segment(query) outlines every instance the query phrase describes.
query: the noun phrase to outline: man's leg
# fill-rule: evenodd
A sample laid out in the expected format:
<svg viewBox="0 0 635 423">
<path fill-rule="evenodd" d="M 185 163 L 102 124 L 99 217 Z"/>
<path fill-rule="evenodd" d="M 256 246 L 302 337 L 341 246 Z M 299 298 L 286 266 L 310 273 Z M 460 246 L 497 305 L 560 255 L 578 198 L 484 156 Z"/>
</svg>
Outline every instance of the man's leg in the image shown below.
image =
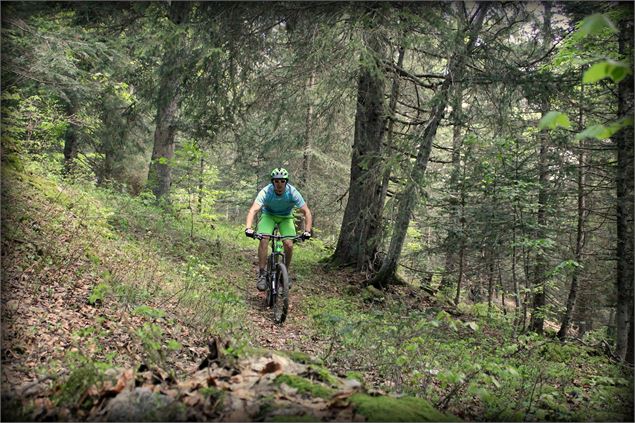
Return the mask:
<svg viewBox="0 0 635 423">
<path fill-rule="evenodd" d="M 266 238 L 261 239 L 259 244 L 258 253 L 258 258 L 259 270 L 262 271 L 266 268 L 266 264 L 269 238 L 265 237 Z"/>
<path fill-rule="evenodd" d="M 257 289 L 261 291 L 266 290 L 266 264 L 268 249 L 268 243 L 269 239 L 267 236 L 260 240 L 258 251 L 258 259 L 259 271 L 257 283 Z M 263 234 L 273 234 L 274 222 L 271 216 L 261 213 L 256 232 Z"/>
<path fill-rule="evenodd" d="M 292 260 L 293 252 L 293 241 L 289 239 L 283 241 L 284 248 L 285 252 L 285 264 L 287 268 L 287 272 L 289 277 L 289 285 L 291 286 L 293 282 L 290 273 L 290 265 Z M 292 215 L 288 217 L 283 219 L 280 223 L 280 233 L 284 236 L 292 236 L 296 235 L 296 231 Z"/>
<path fill-rule="evenodd" d="M 292 257 L 293 251 L 293 244 L 292 240 L 284 240 L 283 245 L 284 245 L 285 255 L 285 264 L 287 268 L 287 272 L 289 269 Z"/>
</svg>

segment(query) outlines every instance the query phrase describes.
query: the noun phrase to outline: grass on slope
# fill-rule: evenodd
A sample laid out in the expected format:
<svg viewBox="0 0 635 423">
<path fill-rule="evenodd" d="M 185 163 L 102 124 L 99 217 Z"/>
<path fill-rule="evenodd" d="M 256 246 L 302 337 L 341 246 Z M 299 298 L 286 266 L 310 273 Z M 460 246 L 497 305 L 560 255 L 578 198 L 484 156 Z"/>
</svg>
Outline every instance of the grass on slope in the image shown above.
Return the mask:
<svg viewBox="0 0 635 423">
<path fill-rule="evenodd" d="M 82 356 L 106 365 L 122 365 L 141 359 L 187 371 L 183 363 L 191 365 L 206 354 L 205 342 L 217 334 L 232 339 L 231 354 L 244 352 L 253 331 L 247 317 L 246 291 L 252 290 L 251 269 L 255 248 L 252 240 L 245 238 L 240 227 L 218 222 L 214 228 L 199 226 L 191 238 L 189 224 L 157 208 L 146 196 L 136 198 L 84 184 L 71 185 L 33 173 L 16 171 L 5 167 L 3 171 L 3 330 L 3 350 L 12 351 L 13 357 L 3 356 L 3 382 L 26 374 L 32 381 L 72 365 L 82 367 Z M 440 408 L 467 419 L 496 420 L 625 420 L 632 413 L 633 377 L 593 349 L 559 342 L 532 334 L 515 334 L 510 319 L 497 311 L 488 315 L 481 305 L 463 305 L 451 314 L 413 290 L 397 291 L 378 297 L 359 289 L 359 277 L 353 273 L 331 270 L 316 263 L 327 254 L 318 239 L 305 246 L 294 258 L 293 270 L 302 281 L 303 298 L 294 311 L 299 317 L 306 339 L 321 345 L 319 358 L 328 367 L 368 383 L 378 389 L 427 398 Z M 63 352 L 69 346 L 76 356 Z"/>
<path fill-rule="evenodd" d="M 69 184 L 53 177 L 42 175 L 37 169 L 25 171 L 4 165 L 2 173 L 3 297 L 4 348 L 14 354 L 2 362 L 8 365 L 3 375 L 10 382 L 32 382 L 58 373 L 72 361 L 65 350 L 111 365 L 129 365 L 143 361 L 185 372 L 208 352 L 206 342 L 214 336 L 231 339 L 230 353 L 238 354 L 247 346 L 252 329 L 247 314 L 246 292 L 252 289 L 252 262 L 255 250 L 253 241 L 245 238 L 241 228 L 220 222 L 214 228 L 199 226 L 191 238 L 189 224 L 158 208 L 144 196 L 135 198 L 110 190 L 98 189 L 86 183 Z"/>
</svg>

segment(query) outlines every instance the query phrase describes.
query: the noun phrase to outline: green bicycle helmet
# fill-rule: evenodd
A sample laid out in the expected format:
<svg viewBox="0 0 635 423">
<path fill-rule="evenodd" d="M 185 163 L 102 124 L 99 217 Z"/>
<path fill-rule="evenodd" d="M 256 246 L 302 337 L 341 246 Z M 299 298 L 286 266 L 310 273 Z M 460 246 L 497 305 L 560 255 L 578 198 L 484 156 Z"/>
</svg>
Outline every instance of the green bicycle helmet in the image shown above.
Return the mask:
<svg viewBox="0 0 635 423">
<path fill-rule="evenodd" d="M 271 175 L 271 180 L 278 179 L 284 179 L 288 181 L 289 177 L 289 174 L 287 170 L 283 168 L 276 168 L 272 170 Z"/>
</svg>

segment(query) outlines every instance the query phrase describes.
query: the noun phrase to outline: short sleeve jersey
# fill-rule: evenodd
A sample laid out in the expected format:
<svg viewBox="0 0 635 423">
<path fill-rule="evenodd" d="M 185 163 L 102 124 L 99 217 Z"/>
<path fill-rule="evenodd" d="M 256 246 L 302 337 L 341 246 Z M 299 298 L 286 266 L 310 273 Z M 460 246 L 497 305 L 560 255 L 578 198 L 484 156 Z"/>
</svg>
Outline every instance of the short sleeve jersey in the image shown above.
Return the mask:
<svg viewBox="0 0 635 423">
<path fill-rule="evenodd" d="M 255 201 L 263 208 L 264 213 L 276 216 L 290 216 L 294 207 L 300 208 L 305 205 L 305 201 L 299 191 L 293 186 L 287 183 L 283 194 L 277 195 L 275 192 L 273 184 L 270 184 L 264 187 L 258 194 Z"/>
</svg>

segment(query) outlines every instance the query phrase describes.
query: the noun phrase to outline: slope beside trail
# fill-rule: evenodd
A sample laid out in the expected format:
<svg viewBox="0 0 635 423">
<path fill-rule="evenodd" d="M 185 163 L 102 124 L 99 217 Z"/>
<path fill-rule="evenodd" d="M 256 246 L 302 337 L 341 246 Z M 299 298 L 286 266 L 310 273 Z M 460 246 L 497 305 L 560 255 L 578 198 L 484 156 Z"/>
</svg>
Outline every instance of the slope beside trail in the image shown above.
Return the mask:
<svg viewBox="0 0 635 423">
<path fill-rule="evenodd" d="M 106 226 L 91 226 L 90 213 L 104 214 L 93 206 L 79 209 L 77 191 L 68 195 L 67 186 L 30 175 L 3 170 L 2 201 L 2 419 L 8 421 L 91 420 L 175 421 L 334 420 L 444 420 L 451 417 L 438 413 L 423 399 L 370 396 L 360 382 L 339 377 L 321 366 L 318 357 L 324 352 L 324 341 L 313 335 L 302 305 L 308 295 L 336 296 L 350 278 L 346 275 L 314 268 L 308 277 L 296 279 L 291 292 L 289 315 L 284 325 L 275 325 L 254 280 L 249 265 L 226 277 L 244 294 L 247 310 L 241 327 L 249 333 L 253 351 L 242 353 L 231 352 L 230 340 L 215 337 L 191 323 L 193 316 L 178 312 L 179 299 L 171 298 L 172 302 L 148 296 L 141 308 L 121 279 L 136 283 L 148 279 L 143 288 L 152 292 L 156 285 L 170 283 L 162 279 L 160 266 L 140 269 L 135 257 L 125 255 L 135 246 L 118 240 Z M 255 262 L 255 248 L 239 252 L 248 264 Z M 305 353 L 302 359 L 289 353 L 298 351 Z"/>
</svg>

